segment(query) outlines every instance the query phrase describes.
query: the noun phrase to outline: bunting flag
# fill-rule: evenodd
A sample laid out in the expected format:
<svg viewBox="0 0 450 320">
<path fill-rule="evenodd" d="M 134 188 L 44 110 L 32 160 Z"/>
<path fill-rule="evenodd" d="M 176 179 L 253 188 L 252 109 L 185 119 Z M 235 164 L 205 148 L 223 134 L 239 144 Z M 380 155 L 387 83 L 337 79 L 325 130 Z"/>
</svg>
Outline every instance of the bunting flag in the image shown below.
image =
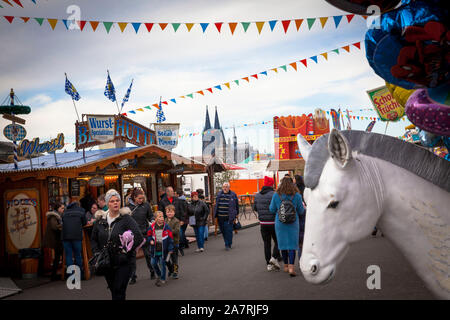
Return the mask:
<svg viewBox="0 0 450 320">
<path fill-rule="evenodd" d="M 336 30 L 341 24 L 341 20 L 345 16 L 349 24 L 355 15 L 349 14 L 350 15 L 328 16 L 313 18 L 305 18 L 286 20 L 249 21 L 239 22 L 227 22 L 231 33 L 233 36 L 238 24 L 242 25 L 243 31 L 246 34 L 251 24 L 255 24 L 258 34 L 261 34 L 264 29 L 264 24 L 268 24 L 271 32 L 273 32 L 279 21 L 280 23 L 280 28 L 286 33 L 288 32 L 291 22 L 295 21 L 296 30 L 299 31 L 304 20 L 307 20 L 308 30 L 312 30 L 311 29 L 318 18 L 323 29 L 330 18 L 333 18 Z M 169 23 L 157 22 L 140 22 L 118 21 L 111 22 L 96 20 L 86 20 L 77 22 L 82 31 L 87 21 L 92 27 L 92 31 L 96 32 L 98 24 L 102 23 L 105 27 L 106 32 L 108 33 L 113 25 L 117 24 L 121 32 L 124 33 L 128 25 L 131 24 L 136 35 L 138 33 L 142 24 L 146 26 L 148 33 L 153 29 L 153 25 L 156 24 L 160 26 L 161 31 L 166 30 L 167 25 L 171 24 L 175 34 L 179 29 L 180 25 L 183 24 L 186 26 L 187 32 L 190 32 L 194 25 L 200 25 L 202 33 L 206 33 L 209 25 L 214 24 L 218 33 L 222 33 L 222 26 L 225 22 L 205 22 L 201 23 L 185 22 L 173 22 Z M 42 26 L 42 20 L 47 20 L 54 31 L 58 21 L 62 21 L 67 30 L 69 30 L 66 19 L 50 18 L 33 18 Z M 19 18 L 23 19 L 25 23 L 31 18 L 29 17 L 3 16 L 11 24 L 15 18 Z M 12 1 L 22 7 L 20 0 L 1 0 L 13 7 Z M 366 20 L 367 16 L 360 16 Z"/>
<path fill-rule="evenodd" d="M 122 110 L 126 102 L 128 102 L 130 95 L 133 82 L 133 78 L 128 89 L 123 99 L 121 106 L 121 110 Z M 143 110 L 138 110 L 141 111 L 145 111 Z"/>
<path fill-rule="evenodd" d="M 320 61 L 328 61 L 329 53 L 334 52 L 339 55 L 339 48 L 324 52 L 319 55 L 315 55 L 308 58 L 303 59 L 299 60 L 280 66 L 273 68 L 269 68 L 261 72 L 254 73 L 248 76 L 242 77 L 237 80 L 229 81 L 223 83 L 219 85 L 211 86 L 206 89 L 197 90 L 191 93 L 179 96 L 179 98 L 191 97 L 190 98 L 194 99 L 194 93 L 196 97 L 201 96 L 205 96 L 205 91 L 209 91 L 212 95 L 215 92 L 214 89 L 218 90 L 222 90 L 222 86 L 225 86 L 229 89 L 231 89 L 231 84 L 234 83 L 238 86 L 240 86 L 239 80 L 244 80 L 249 84 L 256 80 L 260 80 L 259 74 L 264 74 L 267 78 L 268 74 L 268 71 L 272 71 L 278 75 L 278 69 L 280 68 L 287 72 L 288 70 L 287 65 L 291 66 L 294 71 L 298 71 L 298 62 L 301 62 L 305 68 L 308 68 L 307 60 L 309 59 L 315 62 L 315 63 L 319 63 L 319 56 L 322 56 L 324 59 Z M 361 49 L 360 42 L 352 43 L 352 46 L 360 50 Z M 167 100 L 175 104 L 177 103 L 175 98 Z M 350 45 L 344 46 L 349 48 L 348 52 L 350 52 Z M 153 104 L 153 106 L 158 107 L 158 104 Z M 253 77 L 255 80 L 250 81 Z M 166 100 L 166 104 L 168 104 Z"/>
<path fill-rule="evenodd" d="M 117 101 L 116 100 L 115 93 L 115 89 L 113 84 L 110 78 L 109 72 L 108 70 L 107 82 L 105 88 L 104 94 L 107 98 L 113 102 Z"/>
</svg>

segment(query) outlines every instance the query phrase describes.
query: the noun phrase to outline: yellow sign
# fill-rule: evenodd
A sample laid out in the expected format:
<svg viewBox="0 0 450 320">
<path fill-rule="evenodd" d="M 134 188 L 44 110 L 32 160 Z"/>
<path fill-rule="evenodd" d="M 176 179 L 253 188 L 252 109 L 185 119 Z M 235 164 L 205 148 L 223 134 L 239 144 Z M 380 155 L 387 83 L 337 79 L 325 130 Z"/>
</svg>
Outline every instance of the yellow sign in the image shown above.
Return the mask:
<svg viewBox="0 0 450 320">
<path fill-rule="evenodd" d="M 393 97 L 386 86 L 381 87 L 367 91 L 368 94 L 377 113 L 379 117 L 382 121 L 398 121 L 404 116 L 405 110 Z"/>
<path fill-rule="evenodd" d="M 274 138 L 275 142 L 283 143 L 288 142 L 293 142 L 297 141 L 297 136 L 291 136 L 289 137 L 278 137 Z M 305 139 L 309 141 L 314 141 L 318 139 L 321 135 L 304 135 Z"/>
</svg>

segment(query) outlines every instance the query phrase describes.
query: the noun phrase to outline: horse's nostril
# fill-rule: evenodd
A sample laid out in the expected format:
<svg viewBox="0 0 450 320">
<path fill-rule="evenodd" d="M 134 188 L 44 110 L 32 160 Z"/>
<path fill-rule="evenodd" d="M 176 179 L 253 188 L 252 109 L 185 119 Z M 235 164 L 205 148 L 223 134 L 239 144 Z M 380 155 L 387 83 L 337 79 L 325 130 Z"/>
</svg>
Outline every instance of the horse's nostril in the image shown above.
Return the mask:
<svg viewBox="0 0 450 320">
<path fill-rule="evenodd" d="M 318 270 L 318 266 L 316 265 L 312 265 L 310 269 L 311 274 L 313 275 L 317 274 Z"/>
</svg>

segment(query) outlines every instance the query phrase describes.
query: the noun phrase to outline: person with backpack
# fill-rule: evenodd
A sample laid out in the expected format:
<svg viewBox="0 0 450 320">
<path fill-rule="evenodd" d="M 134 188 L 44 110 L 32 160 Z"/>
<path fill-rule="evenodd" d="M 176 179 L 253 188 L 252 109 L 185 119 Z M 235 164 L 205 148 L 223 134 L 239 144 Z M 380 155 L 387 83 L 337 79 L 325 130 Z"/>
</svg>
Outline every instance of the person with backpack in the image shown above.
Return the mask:
<svg viewBox="0 0 450 320">
<path fill-rule="evenodd" d="M 272 198 L 275 192 L 273 188 L 274 182 L 272 178 L 265 176 L 264 179 L 264 185 L 260 192 L 255 195 L 254 208 L 253 208 L 258 214 L 258 218 L 260 222 L 260 228 L 261 234 L 264 244 L 264 251 L 268 271 L 279 270 L 280 268 L 279 261 L 281 260 L 280 253 L 278 248 L 275 230 L 275 214 L 270 211 L 269 208 Z M 274 243 L 273 254 L 271 253 L 272 239 Z"/>
<path fill-rule="evenodd" d="M 304 209 L 301 196 L 298 189 L 290 177 L 284 177 L 276 192 L 273 196 L 269 208 L 271 212 L 276 214 L 275 221 L 275 230 L 278 243 L 278 247 L 282 254 L 284 265 L 284 271 L 289 273 L 292 277 L 296 276 L 294 269 L 294 265 L 296 252 L 299 248 L 299 227 L 300 215 L 304 215 Z"/>
</svg>

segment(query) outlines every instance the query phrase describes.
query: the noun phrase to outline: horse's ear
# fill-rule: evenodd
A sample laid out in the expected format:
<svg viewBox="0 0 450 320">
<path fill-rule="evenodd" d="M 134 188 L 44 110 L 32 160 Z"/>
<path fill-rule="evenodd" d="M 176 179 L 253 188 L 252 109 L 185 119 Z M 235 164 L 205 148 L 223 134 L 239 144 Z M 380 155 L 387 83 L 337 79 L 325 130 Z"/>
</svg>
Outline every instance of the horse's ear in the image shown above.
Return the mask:
<svg viewBox="0 0 450 320">
<path fill-rule="evenodd" d="M 328 146 L 329 152 L 331 157 L 337 165 L 341 168 L 345 168 L 352 158 L 352 152 L 351 147 L 344 135 L 343 135 L 337 130 L 333 128 L 329 136 L 328 141 Z"/>
<path fill-rule="evenodd" d="M 297 141 L 300 153 L 306 162 L 312 147 L 307 141 L 301 134 L 298 134 L 297 137 Z"/>
</svg>

